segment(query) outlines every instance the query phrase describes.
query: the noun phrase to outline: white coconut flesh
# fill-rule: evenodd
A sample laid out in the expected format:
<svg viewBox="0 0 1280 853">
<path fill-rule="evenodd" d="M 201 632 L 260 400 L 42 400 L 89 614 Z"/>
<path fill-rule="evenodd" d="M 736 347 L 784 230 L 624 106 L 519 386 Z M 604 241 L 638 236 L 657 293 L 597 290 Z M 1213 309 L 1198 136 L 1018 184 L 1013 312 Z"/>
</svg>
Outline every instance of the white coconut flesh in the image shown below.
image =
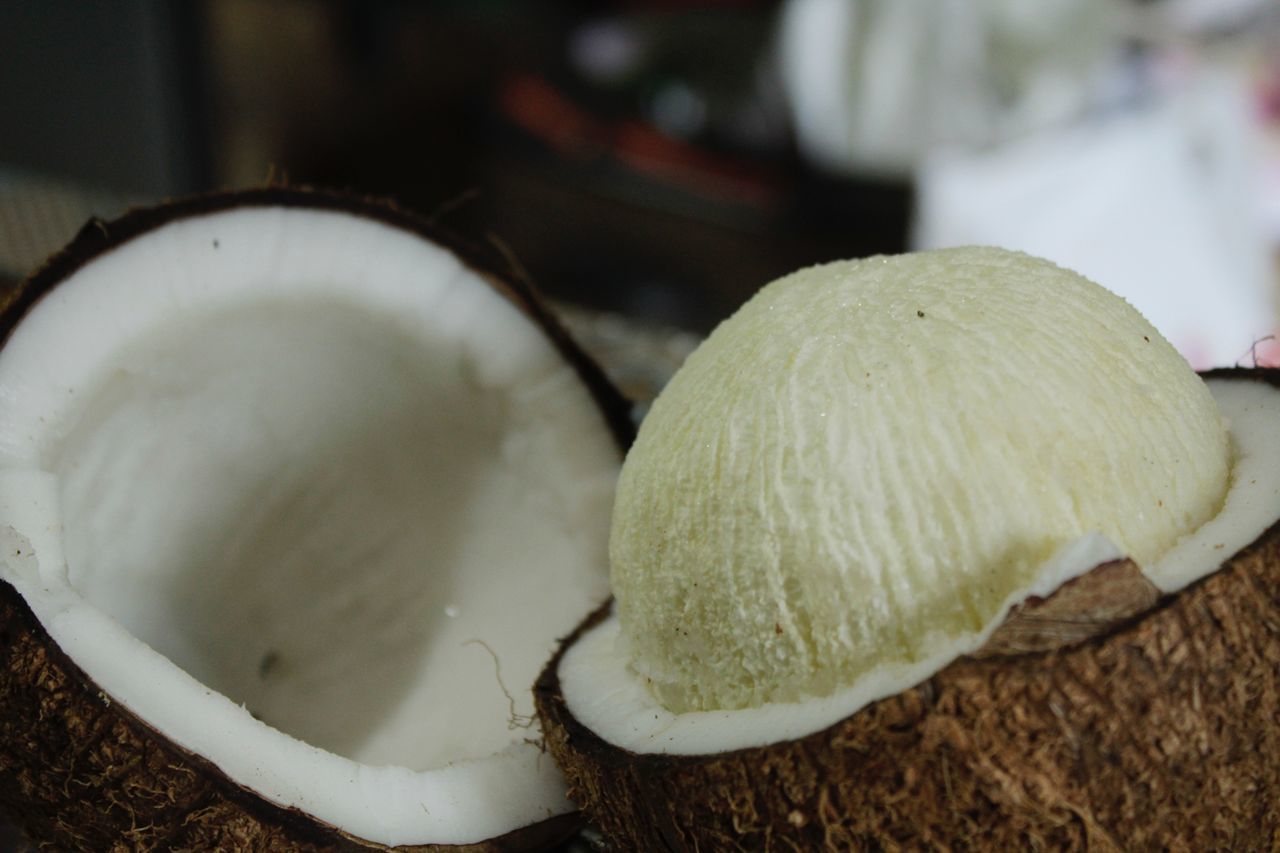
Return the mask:
<svg viewBox="0 0 1280 853">
<path fill-rule="evenodd" d="M 100 688 L 175 743 L 210 760 L 236 783 L 365 839 L 385 844 L 477 842 L 569 810 L 560 775 L 534 745 L 529 687 L 558 638 L 606 595 L 607 525 L 620 452 L 585 385 L 535 323 L 448 252 L 413 234 L 364 218 L 326 211 L 248 207 L 181 220 L 137 237 L 80 269 L 36 304 L 0 352 L 0 576 L 17 587 L 51 636 Z"/>
<path fill-rule="evenodd" d="M 639 753 L 706 754 L 794 739 L 826 728 L 870 703 L 921 682 L 958 657 L 980 648 L 1014 606 L 1120 556 L 1130 556 L 1161 592 L 1172 593 L 1211 572 L 1280 518 L 1280 392 L 1265 383 L 1225 378 L 1203 383 L 1131 306 L 1078 276 L 1027 256 L 987 249 L 967 249 L 816 267 L 770 285 L 714 333 L 664 390 L 643 425 L 620 478 L 611 545 L 615 613 L 567 648 L 557 672 L 569 712 L 604 740 Z"/>
</svg>

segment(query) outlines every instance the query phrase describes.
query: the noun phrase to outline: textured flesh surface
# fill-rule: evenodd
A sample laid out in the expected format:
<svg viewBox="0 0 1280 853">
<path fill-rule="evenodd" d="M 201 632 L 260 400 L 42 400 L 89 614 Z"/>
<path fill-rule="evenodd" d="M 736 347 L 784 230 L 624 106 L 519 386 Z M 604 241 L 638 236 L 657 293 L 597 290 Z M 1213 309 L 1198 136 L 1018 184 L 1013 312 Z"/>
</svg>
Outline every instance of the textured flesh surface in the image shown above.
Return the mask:
<svg viewBox="0 0 1280 853">
<path fill-rule="evenodd" d="M 657 851 L 917 850 L 1280 850 L 1280 534 L 1278 524 L 1224 567 L 1173 596 L 1164 605 L 1112 634 L 1054 652 L 983 660 L 961 659 L 931 678 L 808 737 L 756 749 L 697 756 L 638 755 L 604 742 L 575 719 L 559 690 L 554 663 L 545 670 L 536 693 L 550 750 L 565 770 L 571 794 L 619 849 Z"/>
<path fill-rule="evenodd" d="M 1008 614 L 1029 596 L 1049 597 L 1062 583 L 1081 577 L 1095 567 L 1118 558 L 1113 545 L 1101 537 L 1087 537 L 1071 545 L 1044 566 L 1033 585 L 1013 595 L 1003 603 L 996 617 L 983 630 L 955 635 L 933 656 L 910 662 L 891 660 L 866 671 L 857 681 L 828 695 L 795 702 L 771 702 L 749 708 L 674 712 L 663 706 L 629 664 L 618 618 L 614 615 L 582 634 L 561 659 L 559 667 L 560 688 L 575 718 L 605 741 L 640 754 L 658 753 L 680 755 L 719 752 L 803 737 L 828 726 L 876 700 L 923 681 L 961 655 L 980 649 Z"/>
<path fill-rule="evenodd" d="M 925 680 L 961 655 L 986 652 L 995 629 L 1006 627 L 1004 616 L 1025 599 L 1050 597 L 1066 582 L 1120 556 L 1114 545 L 1095 535 L 1082 538 L 1039 569 L 1035 583 L 1014 593 L 981 631 L 956 634 L 936 658 L 914 662 L 888 661 L 830 695 L 798 702 L 772 703 L 745 709 L 675 713 L 664 707 L 628 663 L 627 645 L 620 635 L 617 616 L 602 619 L 564 651 L 559 664 L 559 686 L 573 716 L 603 741 L 639 754 L 695 755 L 761 746 L 782 740 L 801 738 L 844 719 L 872 701 L 890 696 Z M 1274 438 L 1280 420 L 1280 390 L 1264 382 L 1217 377 L 1206 383 L 1232 426 L 1233 463 L 1230 487 L 1220 514 L 1184 538 L 1173 551 L 1154 565 L 1159 583 L 1151 584 L 1139 570 L 1136 577 L 1154 597 L 1176 577 L 1179 588 L 1219 568 L 1225 558 L 1255 542 L 1280 516 L 1280 446 Z M 1111 605 L 1129 600 L 1123 578 L 1111 578 L 1108 598 Z M 1055 638 L 1070 640 L 1072 623 L 1052 631 Z M 1145 612 L 1154 599 L 1139 594 L 1140 608 L 1129 613 Z"/>
<path fill-rule="evenodd" d="M 180 220 L 113 249 L 48 293 L 10 337 L 0 357 L 0 489 L 5 556 L 0 575 L 18 588 L 50 634 L 102 690 L 186 750 L 204 756 L 234 781 L 368 840 L 394 844 L 423 840 L 468 844 L 570 809 L 555 770 L 526 739 L 531 703 L 524 691 L 555 642 L 606 590 L 603 552 L 618 447 L 579 377 L 531 319 L 443 248 L 379 222 L 332 212 L 255 208 Z"/>
<path fill-rule="evenodd" d="M 829 694 L 885 661 L 921 662 L 936 657 L 958 634 L 982 631 L 1011 593 L 1028 585 L 1039 567 L 1062 546 L 1098 530 L 1144 566 L 1218 511 L 1227 485 L 1229 447 L 1225 427 L 1204 385 L 1174 350 L 1125 302 L 1079 276 L 1029 257 L 991 249 L 965 249 L 835 264 L 803 271 L 768 286 L 712 334 L 663 391 L 642 426 L 619 483 L 611 543 L 612 583 L 631 663 L 669 710 L 728 709 Z"/>
</svg>

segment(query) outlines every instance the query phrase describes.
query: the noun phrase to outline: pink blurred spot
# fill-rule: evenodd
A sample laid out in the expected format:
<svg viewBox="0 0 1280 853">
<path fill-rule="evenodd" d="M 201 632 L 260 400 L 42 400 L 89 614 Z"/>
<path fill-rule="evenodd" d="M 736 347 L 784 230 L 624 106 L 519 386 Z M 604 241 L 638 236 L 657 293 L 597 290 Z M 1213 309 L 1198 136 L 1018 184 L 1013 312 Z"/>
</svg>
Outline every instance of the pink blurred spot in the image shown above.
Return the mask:
<svg viewBox="0 0 1280 853">
<path fill-rule="evenodd" d="M 1188 362 L 1194 371 L 1202 371 L 1215 367 L 1210 350 L 1205 344 L 1202 338 L 1198 338 L 1193 335 L 1186 335 L 1176 342 L 1176 348 Z"/>
<path fill-rule="evenodd" d="M 1251 354 L 1251 360 L 1255 360 L 1255 366 L 1262 367 L 1280 367 L 1280 342 L 1275 335 L 1258 343 Z"/>
</svg>

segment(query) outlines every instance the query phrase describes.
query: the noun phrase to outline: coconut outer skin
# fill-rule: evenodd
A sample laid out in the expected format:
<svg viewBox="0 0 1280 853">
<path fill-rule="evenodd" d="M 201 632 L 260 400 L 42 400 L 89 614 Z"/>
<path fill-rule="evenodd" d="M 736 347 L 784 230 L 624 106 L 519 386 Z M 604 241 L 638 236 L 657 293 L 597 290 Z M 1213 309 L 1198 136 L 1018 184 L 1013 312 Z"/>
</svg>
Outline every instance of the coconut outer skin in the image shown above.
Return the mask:
<svg viewBox="0 0 1280 853">
<path fill-rule="evenodd" d="M 54 643 L 15 587 L 0 580 L 0 810 L 40 848 L 58 850 L 164 850 L 355 851 L 393 849 L 421 853 L 501 853 L 552 849 L 577 831 L 583 822 L 577 813 L 562 814 L 474 844 L 385 845 L 357 838 L 298 810 L 281 807 L 228 779 L 216 766 L 179 747 L 107 695 Z M 304 188 L 272 186 L 186 198 L 130 211 L 115 221 L 90 220 L 68 246 L 16 287 L 0 295 L 0 347 L 37 301 L 72 273 L 122 243 L 175 220 L 245 206 L 280 206 L 335 211 L 365 217 L 414 233 L 449 250 L 528 316 L 546 335 L 583 381 L 621 450 L 635 438 L 629 402 L 619 394 L 596 363 L 578 347 L 513 261 L 499 250 L 471 243 L 385 200 Z"/>
<path fill-rule="evenodd" d="M 725 753 L 694 756 L 631 753 L 601 740 L 572 716 L 560 691 L 557 668 L 565 649 L 607 614 L 603 608 L 568 639 L 540 677 L 534 694 L 549 749 L 570 782 L 570 794 L 618 849 L 656 851 L 707 850 L 917 849 L 1280 850 L 1280 526 L 1279 521 L 1215 572 L 1111 631 L 1046 652 L 962 658 L 918 686 L 868 706 L 837 724 L 801 739 Z M 1222 371 L 1216 375 L 1247 375 L 1280 387 L 1280 370 Z"/>
</svg>

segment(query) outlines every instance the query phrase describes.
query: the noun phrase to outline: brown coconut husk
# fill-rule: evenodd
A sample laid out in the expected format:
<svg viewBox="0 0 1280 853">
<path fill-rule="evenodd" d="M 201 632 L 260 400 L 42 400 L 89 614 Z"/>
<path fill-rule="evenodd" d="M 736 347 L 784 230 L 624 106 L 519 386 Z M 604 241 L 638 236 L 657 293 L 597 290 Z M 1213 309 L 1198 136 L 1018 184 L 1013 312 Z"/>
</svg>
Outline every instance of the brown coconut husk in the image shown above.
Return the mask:
<svg viewBox="0 0 1280 853">
<path fill-rule="evenodd" d="M 566 774 L 572 796 L 619 850 L 670 851 L 915 850 L 1280 850 L 1280 525 L 1279 521 L 1216 572 L 1119 624 L 1103 619 L 1103 632 L 1047 651 L 962 658 L 911 689 L 871 705 L 822 731 L 800 739 L 718 754 L 683 756 L 633 753 L 607 743 L 574 718 L 563 697 L 556 669 L 566 647 L 608 614 L 601 609 L 567 640 L 536 684 L 535 697 L 549 749 Z M 1280 370 L 1249 372 L 1251 376 L 1280 386 Z"/>
<path fill-rule="evenodd" d="M 0 810 L 40 846 L 54 850 L 156 850 L 357 851 L 391 848 L 352 836 L 296 809 L 284 808 L 229 780 L 216 766 L 174 744 L 103 692 L 51 639 L 15 587 L 0 580 Z M 377 220 L 417 234 L 453 252 L 538 324 L 589 389 L 620 448 L 625 450 L 634 436 L 629 404 L 613 387 L 599 367 L 573 341 L 533 287 L 502 252 L 471 243 L 385 201 L 299 188 L 268 187 L 196 197 L 132 211 L 112 222 L 90 221 L 69 246 L 16 288 L 0 296 L 0 342 L 6 340 L 32 306 L 75 271 L 130 239 L 178 219 L 240 207 L 284 206 L 339 211 Z M 449 853 L 497 853 L 549 849 L 573 834 L 582 825 L 579 815 L 570 812 L 476 844 L 405 846 L 395 850 Z"/>
</svg>

